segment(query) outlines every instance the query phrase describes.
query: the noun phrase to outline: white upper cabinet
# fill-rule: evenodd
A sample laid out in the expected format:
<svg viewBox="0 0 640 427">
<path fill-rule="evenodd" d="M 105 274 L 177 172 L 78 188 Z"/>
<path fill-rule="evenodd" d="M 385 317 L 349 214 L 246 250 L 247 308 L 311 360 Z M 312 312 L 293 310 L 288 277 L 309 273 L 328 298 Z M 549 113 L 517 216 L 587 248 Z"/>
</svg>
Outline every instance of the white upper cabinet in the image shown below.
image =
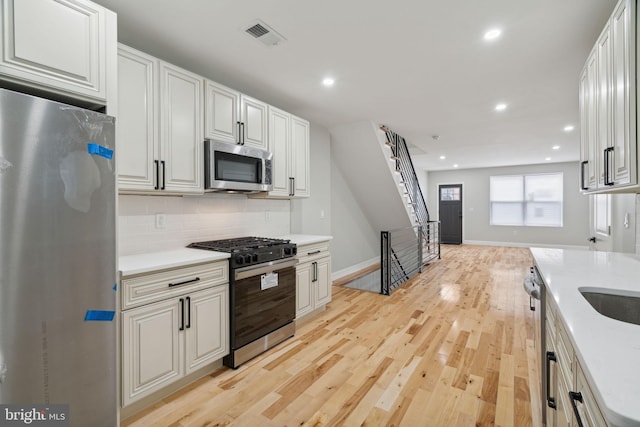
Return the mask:
<svg viewBox="0 0 640 427">
<path fill-rule="evenodd" d="M 267 132 L 267 111 L 268 105 L 260 101 L 242 94 L 241 99 L 241 143 L 262 149 L 266 149 L 268 144 L 267 141 L 268 137 Z"/>
<path fill-rule="evenodd" d="M 269 126 L 268 150 L 273 153 L 272 176 L 273 190 L 266 194 L 257 194 L 252 197 L 284 198 L 305 197 L 310 197 L 309 182 L 309 122 L 270 105 L 268 110 Z"/>
<path fill-rule="evenodd" d="M 203 158 L 204 152 L 202 129 L 202 85 L 203 79 L 199 76 L 167 63 L 160 62 L 161 99 L 160 116 L 160 139 L 162 175 L 162 181 L 161 188 L 167 191 L 183 193 L 203 193 Z"/>
<path fill-rule="evenodd" d="M 292 184 L 293 188 L 292 196 L 297 197 L 310 197 L 310 147 L 309 122 L 296 116 L 292 116 L 291 123 L 292 123 L 291 140 L 292 149 L 291 160 L 292 164 L 291 167 L 293 171 L 292 176 L 293 180 Z"/>
<path fill-rule="evenodd" d="M 636 2 L 631 0 L 620 0 L 603 30 L 594 48 L 588 58 L 580 78 L 581 158 L 581 189 L 586 192 L 640 192 L 637 178 L 638 160 L 637 156 L 636 113 Z"/>
<path fill-rule="evenodd" d="M 106 103 L 108 75 L 115 66 L 117 19 L 115 13 L 87 0 L 0 0 L 2 10 L 0 24 L 2 39 L 0 46 L 0 78 L 92 102 Z"/>
<path fill-rule="evenodd" d="M 205 138 L 214 139 L 231 143 L 239 143 L 240 123 L 239 115 L 240 113 L 240 94 L 236 91 L 211 81 L 206 81 L 205 86 Z"/>
<path fill-rule="evenodd" d="M 151 191 L 155 188 L 157 173 L 154 161 L 159 158 L 158 129 L 158 60 L 153 57 L 120 44 L 118 54 L 118 82 L 119 116 L 116 128 L 116 136 L 118 143 L 118 172 L 120 189 Z"/>
<path fill-rule="evenodd" d="M 267 149 L 267 104 L 212 81 L 207 80 L 205 84 L 205 137 L 235 144 L 248 145 L 262 149 Z"/>
<path fill-rule="evenodd" d="M 273 190 L 268 194 L 273 197 L 289 197 L 291 192 L 290 183 L 291 172 L 290 169 L 291 161 L 290 157 L 291 135 L 291 115 L 281 110 L 274 107 L 269 107 L 269 143 L 268 147 L 269 151 L 273 153 L 272 168 L 272 178 Z"/>
<path fill-rule="evenodd" d="M 203 193 L 202 78 L 199 76 L 126 46 L 120 44 L 118 54 L 118 100 L 119 116 L 117 124 L 119 192 L 146 192 L 180 194 Z"/>
</svg>

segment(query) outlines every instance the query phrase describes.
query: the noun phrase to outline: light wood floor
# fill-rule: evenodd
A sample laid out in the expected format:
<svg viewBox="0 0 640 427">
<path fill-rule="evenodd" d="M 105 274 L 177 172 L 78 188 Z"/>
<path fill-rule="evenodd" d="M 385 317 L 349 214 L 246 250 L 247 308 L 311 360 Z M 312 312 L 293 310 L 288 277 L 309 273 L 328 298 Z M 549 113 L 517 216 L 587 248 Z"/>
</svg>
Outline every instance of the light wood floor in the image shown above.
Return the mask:
<svg viewBox="0 0 640 427">
<path fill-rule="evenodd" d="M 368 292 L 333 286 L 333 300 L 325 312 L 298 327 L 295 337 L 235 370 L 225 368 L 201 380 L 124 422 L 123 426 L 416 426 L 540 426 L 539 376 L 534 341 L 534 319 L 521 283 L 532 262 L 528 249 L 469 246 L 443 246 L 442 259 L 428 266 L 421 275 L 388 297 Z"/>
</svg>

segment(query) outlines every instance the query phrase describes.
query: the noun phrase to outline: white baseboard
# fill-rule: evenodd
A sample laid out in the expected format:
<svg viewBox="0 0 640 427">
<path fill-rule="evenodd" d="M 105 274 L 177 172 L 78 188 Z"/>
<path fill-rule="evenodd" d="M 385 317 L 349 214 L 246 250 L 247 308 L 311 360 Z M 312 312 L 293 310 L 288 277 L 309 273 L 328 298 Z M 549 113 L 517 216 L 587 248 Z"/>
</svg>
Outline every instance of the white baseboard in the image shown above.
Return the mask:
<svg viewBox="0 0 640 427">
<path fill-rule="evenodd" d="M 332 273 L 331 278 L 332 282 L 338 280 L 344 277 L 362 270 L 367 268 L 380 262 L 380 257 L 376 257 L 370 259 Z"/>
<path fill-rule="evenodd" d="M 464 240 L 463 244 L 475 245 L 490 246 L 517 247 L 528 247 L 526 248 L 535 247 L 547 248 L 570 249 L 587 250 L 590 248 L 587 246 L 573 245 L 562 245 L 550 244 L 534 243 L 512 242 L 481 241 L 471 240 Z"/>
</svg>

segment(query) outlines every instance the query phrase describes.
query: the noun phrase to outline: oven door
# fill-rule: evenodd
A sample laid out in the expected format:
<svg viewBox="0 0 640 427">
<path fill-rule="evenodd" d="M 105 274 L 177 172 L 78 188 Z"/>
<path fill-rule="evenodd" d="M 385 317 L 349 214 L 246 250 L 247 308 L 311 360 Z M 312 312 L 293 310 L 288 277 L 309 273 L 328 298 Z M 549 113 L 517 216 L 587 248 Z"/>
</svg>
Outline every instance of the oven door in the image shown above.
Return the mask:
<svg viewBox="0 0 640 427">
<path fill-rule="evenodd" d="M 231 348 L 235 350 L 278 329 L 294 320 L 295 315 L 296 282 L 295 265 L 299 260 L 290 258 L 243 268 L 235 270 L 230 288 L 231 319 Z"/>
</svg>

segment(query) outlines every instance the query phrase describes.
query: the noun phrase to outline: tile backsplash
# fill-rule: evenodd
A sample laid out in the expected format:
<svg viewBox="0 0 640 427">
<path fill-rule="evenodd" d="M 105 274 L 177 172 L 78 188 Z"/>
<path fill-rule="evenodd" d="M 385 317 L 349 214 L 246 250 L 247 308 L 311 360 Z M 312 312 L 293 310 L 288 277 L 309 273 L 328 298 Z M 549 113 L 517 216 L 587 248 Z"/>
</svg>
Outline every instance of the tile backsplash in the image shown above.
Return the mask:
<svg viewBox="0 0 640 427">
<path fill-rule="evenodd" d="M 186 246 L 190 242 L 244 236 L 253 236 L 276 237 L 290 233 L 290 200 L 280 200 L 252 199 L 244 195 L 220 194 L 208 194 L 204 196 L 183 197 L 119 195 L 118 237 L 119 255 L 128 255 L 173 249 Z"/>
</svg>

